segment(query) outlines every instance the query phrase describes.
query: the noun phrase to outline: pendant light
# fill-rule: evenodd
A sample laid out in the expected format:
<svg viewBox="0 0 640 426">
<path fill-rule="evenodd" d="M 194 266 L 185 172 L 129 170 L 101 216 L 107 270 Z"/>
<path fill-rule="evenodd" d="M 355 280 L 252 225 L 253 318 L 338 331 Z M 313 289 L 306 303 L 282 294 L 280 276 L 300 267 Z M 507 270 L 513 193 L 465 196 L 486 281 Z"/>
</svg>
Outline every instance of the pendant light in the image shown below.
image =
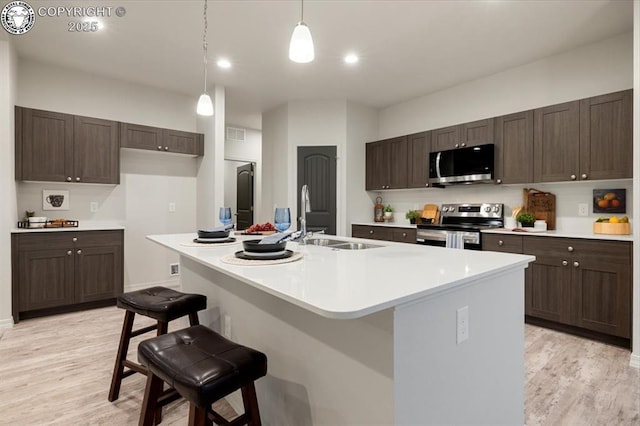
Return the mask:
<svg viewBox="0 0 640 426">
<path fill-rule="evenodd" d="M 204 91 L 201 95 L 198 101 L 197 106 L 197 114 L 205 116 L 212 116 L 214 113 L 213 104 L 211 98 L 207 92 L 207 29 L 208 25 L 207 16 L 207 0 L 204 0 L 204 21 L 203 44 L 203 52 L 204 74 Z"/>
<path fill-rule="evenodd" d="M 313 42 L 309 28 L 303 21 L 304 0 L 301 0 L 301 19 L 295 27 L 291 38 L 289 50 L 289 57 L 291 61 L 299 63 L 307 63 L 314 60 L 314 49 Z"/>
</svg>

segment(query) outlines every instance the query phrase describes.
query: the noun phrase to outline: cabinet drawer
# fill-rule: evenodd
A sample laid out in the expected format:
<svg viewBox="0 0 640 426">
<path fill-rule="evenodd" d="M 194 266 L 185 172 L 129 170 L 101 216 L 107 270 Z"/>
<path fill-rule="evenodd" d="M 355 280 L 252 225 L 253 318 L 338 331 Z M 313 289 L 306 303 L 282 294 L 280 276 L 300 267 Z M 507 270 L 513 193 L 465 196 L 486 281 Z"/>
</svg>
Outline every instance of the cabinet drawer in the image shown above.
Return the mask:
<svg viewBox="0 0 640 426">
<path fill-rule="evenodd" d="M 353 225 L 352 225 L 352 236 L 356 238 L 362 238 L 380 240 L 392 241 L 393 235 L 392 228 L 380 226 Z"/>
<path fill-rule="evenodd" d="M 412 243 L 412 244 L 416 243 L 416 229 L 410 228 L 392 228 L 392 241 L 399 242 Z"/>
<path fill-rule="evenodd" d="M 44 232 L 39 232 L 31 234 L 16 234 L 18 243 L 17 246 L 18 250 L 58 249 L 72 248 L 77 247 L 93 247 L 123 245 L 123 230 L 106 230 L 104 231 L 62 231 L 46 233 Z"/>
<path fill-rule="evenodd" d="M 508 235 L 486 234 L 482 233 L 482 249 L 486 251 L 493 251 L 513 253 L 521 254 L 523 251 L 523 237 L 515 235 Z"/>
<path fill-rule="evenodd" d="M 596 259 L 603 262 L 609 262 L 619 264 L 630 264 L 631 260 L 631 243 L 614 241 L 565 238 L 535 237 L 524 237 L 523 244 L 523 249 L 524 253 L 534 255 L 544 255 L 563 256 L 574 259 Z"/>
<path fill-rule="evenodd" d="M 123 244 L 123 230 L 105 230 L 103 231 L 87 231 L 75 233 L 77 239 L 76 246 L 81 247 L 101 247 L 119 245 Z"/>
</svg>

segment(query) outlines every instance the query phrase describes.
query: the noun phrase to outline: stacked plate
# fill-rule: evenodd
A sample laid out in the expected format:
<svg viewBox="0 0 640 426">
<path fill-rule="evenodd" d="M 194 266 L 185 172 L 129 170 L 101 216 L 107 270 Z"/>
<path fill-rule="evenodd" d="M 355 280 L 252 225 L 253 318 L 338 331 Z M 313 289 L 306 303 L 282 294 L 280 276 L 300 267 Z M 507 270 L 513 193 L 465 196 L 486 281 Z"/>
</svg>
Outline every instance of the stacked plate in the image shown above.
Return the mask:
<svg viewBox="0 0 640 426">
<path fill-rule="evenodd" d="M 243 241 L 243 246 L 244 250 L 236 252 L 235 256 L 242 259 L 255 260 L 271 260 L 284 259 L 292 256 L 293 252 L 290 250 L 286 250 L 286 241 L 272 244 L 260 244 L 261 240 L 257 239 L 255 240 L 249 240 Z"/>
<path fill-rule="evenodd" d="M 205 230 L 198 230 L 198 237 L 193 242 L 207 244 L 226 243 L 235 241 L 235 239 L 229 236 L 231 230 L 213 230 L 209 231 Z"/>
</svg>

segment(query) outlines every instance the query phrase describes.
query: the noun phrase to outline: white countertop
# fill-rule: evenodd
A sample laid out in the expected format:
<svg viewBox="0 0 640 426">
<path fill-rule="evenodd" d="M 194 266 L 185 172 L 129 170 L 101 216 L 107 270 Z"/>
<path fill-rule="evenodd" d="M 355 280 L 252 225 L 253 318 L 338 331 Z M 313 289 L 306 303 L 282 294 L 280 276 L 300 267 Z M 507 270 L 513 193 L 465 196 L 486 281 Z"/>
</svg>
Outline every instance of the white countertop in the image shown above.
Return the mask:
<svg viewBox="0 0 640 426">
<path fill-rule="evenodd" d="M 194 240 L 196 234 L 148 235 L 149 240 L 156 242 L 206 266 L 224 273 L 257 288 L 324 317 L 339 319 L 356 318 L 428 296 L 456 287 L 472 283 L 476 280 L 500 272 L 524 266 L 536 259 L 532 256 L 504 253 L 463 250 L 331 236 L 327 238 L 376 244 L 382 247 L 361 250 L 335 250 L 330 248 L 289 242 L 286 248 L 304 253 L 303 259 L 295 262 L 268 266 L 238 266 L 222 263 L 219 258 L 242 249 L 241 240 L 248 237 L 237 236 L 237 244 L 223 246 L 189 247 L 180 244 Z"/>
<path fill-rule="evenodd" d="M 483 230 L 482 233 L 505 234 L 527 236 L 559 237 L 572 238 L 596 239 L 605 240 L 624 241 L 633 242 L 633 235 L 596 234 L 592 233 L 563 232 L 558 230 L 539 232 L 523 231 L 515 231 L 503 228 L 496 229 L 491 229 Z"/>
<path fill-rule="evenodd" d="M 12 228 L 11 233 L 57 232 L 76 231 L 89 231 L 112 230 L 123 230 L 126 228 L 119 224 L 111 222 L 84 221 L 79 221 L 79 227 L 44 228 Z"/>
</svg>

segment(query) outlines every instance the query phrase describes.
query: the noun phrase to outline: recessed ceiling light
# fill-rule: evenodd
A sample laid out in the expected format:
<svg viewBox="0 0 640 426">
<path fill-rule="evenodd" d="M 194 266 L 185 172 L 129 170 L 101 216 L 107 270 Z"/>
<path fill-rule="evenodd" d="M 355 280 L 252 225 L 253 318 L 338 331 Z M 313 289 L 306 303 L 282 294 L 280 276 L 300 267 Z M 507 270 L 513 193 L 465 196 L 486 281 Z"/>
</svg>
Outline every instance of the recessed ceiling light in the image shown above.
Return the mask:
<svg viewBox="0 0 640 426">
<path fill-rule="evenodd" d="M 344 62 L 348 64 L 354 64 L 358 62 L 359 61 L 359 57 L 355 54 L 352 53 L 348 54 L 344 57 Z"/>
<path fill-rule="evenodd" d="M 228 59 L 224 58 L 218 59 L 217 66 L 224 69 L 228 69 L 231 68 L 232 64 L 231 63 Z"/>
</svg>

